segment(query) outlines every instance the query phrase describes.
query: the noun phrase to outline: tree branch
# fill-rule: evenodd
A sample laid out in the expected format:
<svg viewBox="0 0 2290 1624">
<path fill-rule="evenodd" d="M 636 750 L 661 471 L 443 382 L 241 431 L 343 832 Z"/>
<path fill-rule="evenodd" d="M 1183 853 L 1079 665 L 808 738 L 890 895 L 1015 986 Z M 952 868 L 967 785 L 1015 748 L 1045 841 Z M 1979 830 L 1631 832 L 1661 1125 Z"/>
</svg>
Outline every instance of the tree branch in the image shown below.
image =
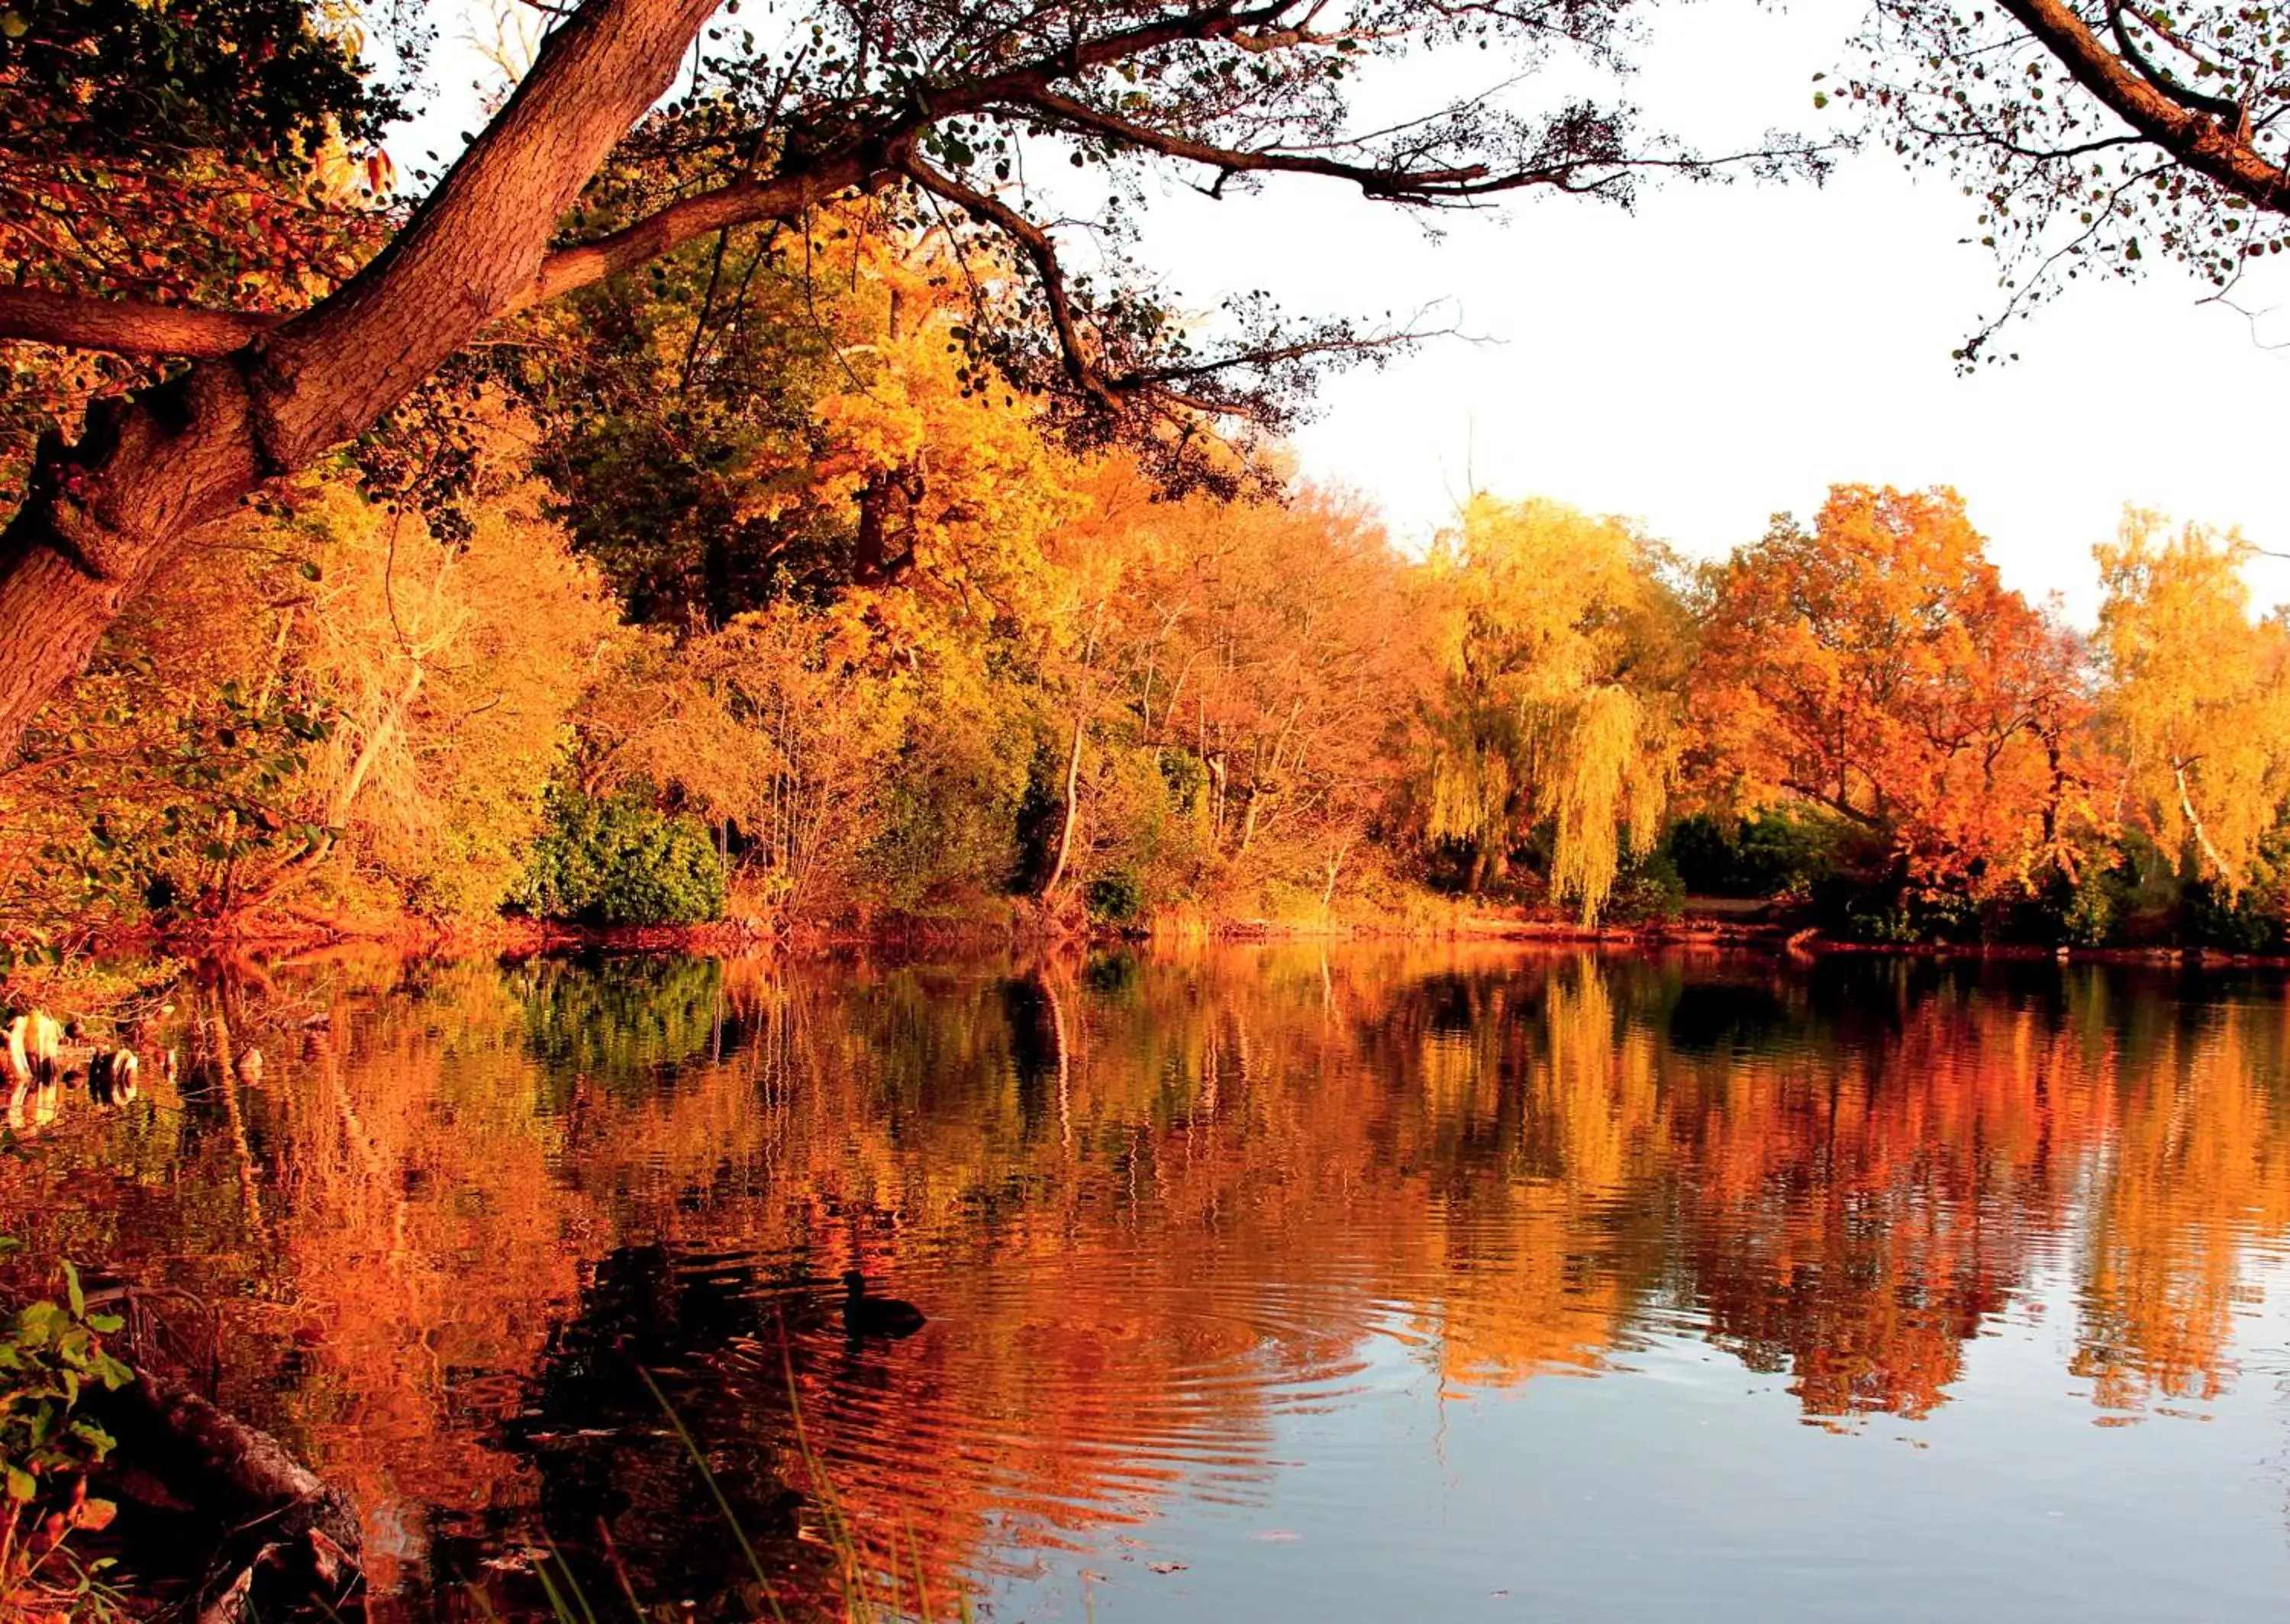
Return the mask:
<svg viewBox="0 0 2290 1624">
<path fill-rule="evenodd" d="M 2186 108 L 2206 113 L 2226 123 L 2230 130 L 2239 124 L 2243 111 L 2238 103 L 2191 90 L 2151 62 L 2136 44 L 2125 20 L 2127 8 L 2122 0 L 2108 0 L 2106 15 L 2120 53 L 2148 83 Z M 2163 30 L 2145 12 L 2134 12 L 2141 21 L 2171 44 L 2183 49 L 2183 45 Z"/>
<path fill-rule="evenodd" d="M 921 187 L 962 207 L 981 220 L 989 222 L 1013 239 L 1032 261 L 1043 289 L 1069 379 L 1109 411 L 1119 411 L 1122 402 L 1086 344 L 1073 307 L 1054 244 L 1046 232 L 1005 203 L 937 171 L 911 153 L 905 159 L 906 172 Z"/>
<path fill-rule="evenodd" d="M 1218 38 L 1269 23 L 1292 6 L 1290 0 L 1245 12 L 1227 4 L 1078 43 L 1053 57 L 1038 58 L 968 83 L 949 82 L 921 90 L 908 110 L 889 119 L 870 139 L 830 148 L 766 180 L 749 176 L 672 204 L 614 234 L 550 252 L 493 314 L 509 314 L 615 276 L 718 229 L 772 219 L 789 219 L 845 191 L 871 188 L 905 171 L 901 156 L 919 131 L 940 119 L 1005 101 L 1029 102 L 1058 78 L 1180 41 Z M 326 309 L 356 286 L 375 277 L 422 221 L 420 215 L 390 251 L 311 311 L 278 315 L 204 310 L 0 288 L 0 337 L 117 353 L 198 359 L 230 356 L 257 336 Z M 453 171 L 457 176 L 476 155 L 475 148 Z M 430 214 L 439 199 L 434 194 L 420 213 Z"/>
<path fill-rule="evenodd" d="M 2153 144 L 2221 187 L 2270 211 L 2290 214 L 2290 174 L 2257 148 L 2239 129 L 2229 129 L 2205 112 L 2195 110 L 2149 81 L 2099 40 L 2064 0 L 2001 0 L 2001 6 L 2064 66 L 2079 84 Z"/>
<path fill-rule="evenodd" d="M 1854 805 L 1841 796 L 1830 794 L 1812 785 L 1793 779 L 1784 778 L 1780 780 L 1780 788 L 1844 817 L 1862 827 L 1873 831 L 1884 832 L 1887 826 L 1877 815 Z"/>
<path fill-rule="evenodd" d="M 1108 114 L 1044 86 L 1012 98 L 1070 131 L 1101 136 L 1125 145 L 1214 169 L 1223 175 L 1245 172 L 1280 172 L 1307 174 L 1349 181 L 1369 197 L 1426 203 L 1466 199 L 1539 184 L 1560 184 L 1557 172 L 1533 169 L 1498 174 L 1481 164 L 1435 170 L 1410 171 L 1354 164 L 1308 153 L 1224 148 L 1173 134 Z"/>
<path fill-rule="evenodd" d="M 288 318 L 284 315 L 223 311 L 136 301 L 92 299 L 28 288 L 0 288 L 0 340 L 21 340 L 124 355 L 169 356 L 207 356 L 228 354 Z"/>
</svg>

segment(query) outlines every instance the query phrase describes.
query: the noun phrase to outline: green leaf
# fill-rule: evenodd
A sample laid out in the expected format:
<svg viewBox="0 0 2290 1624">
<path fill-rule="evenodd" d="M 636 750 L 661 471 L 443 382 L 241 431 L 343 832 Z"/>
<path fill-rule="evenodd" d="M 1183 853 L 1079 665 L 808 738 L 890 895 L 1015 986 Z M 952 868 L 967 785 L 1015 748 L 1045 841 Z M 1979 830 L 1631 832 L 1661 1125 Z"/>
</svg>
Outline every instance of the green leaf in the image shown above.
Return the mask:
<svg viewBox="0 0 2290 1624">
<path fill-rule="evenodd" d="M 27 1306 L 20 1314 L 18 1323 L 18 1337 L 36 1349 L 51 1344 L 60 1332 L 65 1324 L 64 1311 L 56 1304 L 44 1300 Z"/>
<path fill-rule="evenodd" d="M 30 1500 L 36 1492 L 36 1483 L 30 1474 L 12 1464 L 5 1468 L 7 1492 L 9 1498 L 20 1503 Z"/>
<path fill-rule="evenodd" d="M 78 1273 L 75 1266 L 68 1259 L 60 1260 L 60 1268 L 67 1282 L 68 1296 L 74 1317 L 84 1319 L 85 1316 L 85 1300 Z"/>
<path fill-rule="evenodd" d="M 29 23 L 20 12 L 11 9 L 0 13 L 0 35 L 10 40 L 20 39 L 29 29 Z"/>
</svg>

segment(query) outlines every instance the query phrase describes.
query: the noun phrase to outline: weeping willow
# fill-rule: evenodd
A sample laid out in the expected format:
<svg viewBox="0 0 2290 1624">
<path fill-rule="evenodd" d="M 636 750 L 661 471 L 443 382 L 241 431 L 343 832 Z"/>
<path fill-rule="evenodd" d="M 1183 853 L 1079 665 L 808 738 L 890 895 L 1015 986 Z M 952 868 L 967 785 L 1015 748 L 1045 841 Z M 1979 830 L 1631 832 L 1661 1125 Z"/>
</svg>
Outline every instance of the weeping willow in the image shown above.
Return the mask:
<svg viewBox="0 0 2290 1624">
<path fill-rule="evenodd" d="M 1672 754 L 1666 724 L 1640 698 L 1617 684 L 1590 688 L 1569 705 L 1522 707 L 1511 729 L 1482 728 L 1437 751 L 1430 777 L 1427 827 L 1433 838 L 1466 841 L 1478 849 L 1484 870 L 1474 882 L 1501 874 L 1501 852 L 1525 827 L 1547 820 L 1554 835 L 1549 879 L 1552 896 L 1576 903 L 1585 926 L 1593 924 L 1609 900 L 1624 859 L 1650 852 L 1665 806 Z"/>
<path fill-rule="evenodd" d="M 1588 926 L 1607 905 L 1624 860 L 1651 850 L 1663 812 L 1676 751 L 1672 707 L 1644 653 L 1669 633 L 1661 620 L 1672 602 L 1656 577 L 1650 551 L 1626 527 L 1548 502 L 1505 504 L 1474 500 L 1447 557 L 1460 611 L 1448 692 L 1426 784 L 1426 828 L 1432 838 L 1462 841 L 1475 847 L 1474 889 L 1502 873 L 1505 852 L 1532 828 L 1546 824 L 1552 832 L 1551 896 L 1575 904 Z"/>
<path fill-rule="evenodd" d="M 1427 829 L 1433 839 L 1467 842 L 1477 849 L 1485 864 L 1499 865 L 1509 842 L 1518 789 L 1507 742 L 1489 738 L 1475 728 L 1461 737 L 1447 739 L 1434 753 L 1429 784 Z"/>
<path fill-rule="evenodd" d="M 1591 691 L 1575 709 L 1554 771 L 1544 776 L 1541 810 L 1557 829 L 1550 884 L 1555 896 L 1577 900 L 1585 925 L 1593 924 L 1609 898 L 1624 854 L 1639 858 L 1650 852 L 1666 798 L 1669 762 L 1668 742 L 1641 700 L 1620 685 L 1607 684 Z"/>
</svg>

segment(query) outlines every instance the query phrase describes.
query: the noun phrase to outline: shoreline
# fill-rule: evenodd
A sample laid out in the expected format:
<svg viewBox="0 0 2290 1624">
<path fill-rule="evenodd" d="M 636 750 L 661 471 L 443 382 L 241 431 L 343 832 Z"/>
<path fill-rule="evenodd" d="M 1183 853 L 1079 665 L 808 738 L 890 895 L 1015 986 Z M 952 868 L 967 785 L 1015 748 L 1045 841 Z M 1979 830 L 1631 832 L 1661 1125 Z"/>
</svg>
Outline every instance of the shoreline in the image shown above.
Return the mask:
<svg viewBox="0 0 2290 1624">
<path fill-rule="evenodd" d="M 425 958 L 489 955 L 509 960 L 582 954 L 735 956 L 757 953 L 823 954 L 857 950 L 1109 948 L 1125 945 L 1440 942 L 1646 950 L 1686 949 L 1764 953 L 1804 963 L 1829 955 L 2013 962 L 2290 970 L 2290 954 L 2239 953 L 2203 947 L 2073 947 L 2024 943 L 1861 942 L 1822 936 L 1816 929 L 1692 910 L 1672 920 L 1589 927 L 1541 916 L 1456 910 L 1444 921 L 1400 915 L 1322 924 L 1240 917 L 1205 919 L 1190 915 L 1160 927 L 1074 926 L 1053 916 L 933 920 L 901 917 L 838 925 L 805 923 L 777 927 L 747 917 L 685 925 L 595 926 L 522 918 L 471 921 L 403 916 L 300 919 L 294 927 L 212 933 L 134 931 L 94 940 L 85 948 L 90 958 L 171 957 L 194 961 L 283 956 L 288 960 L 364 946 Z"/>
</svg>

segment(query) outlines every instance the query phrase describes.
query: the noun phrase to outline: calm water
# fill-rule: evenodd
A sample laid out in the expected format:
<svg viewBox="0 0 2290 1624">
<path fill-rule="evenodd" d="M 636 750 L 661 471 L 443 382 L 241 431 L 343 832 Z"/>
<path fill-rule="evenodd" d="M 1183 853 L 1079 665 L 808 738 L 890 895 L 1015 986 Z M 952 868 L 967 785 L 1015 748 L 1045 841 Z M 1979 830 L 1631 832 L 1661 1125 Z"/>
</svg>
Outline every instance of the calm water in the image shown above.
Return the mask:
<svg viewBox="0 0 2290 1624">
<path fill-rule="evenodd" d="M 792 1612 L 833 1588 L 835 1507 L 936 1611 L 966 1593 L 997 1620 L 2278 1620 L 2290 1590 L 2290 1009 L 2278 981 L 2021 967 L 1286 948 L 925 965 L 717 961 L 324 965 L 184 991 L 178 1012 L 187 1082 L 104 1116 L 77 1099 L 0 1169 L 17 1233 L 212 1300 L 226 1320 L 225 1400 L 281 1432 L 364 1507 L 379 1609 L 425 1617 L 535 1609 L 532 1554 L 553 1539 L 604 1610 L 620 1584 L 708 1617 L 750 1615 L 756 1591 L 707 1486 L 638 1374 L 653 1372 L 701 1445 Z M 848 1342 L 817 1284 L 854 1260 L 932 1318 L 906 1342 Z M 260 1076 L 200 1088 L 252 1046 Z"/>
</svg>

